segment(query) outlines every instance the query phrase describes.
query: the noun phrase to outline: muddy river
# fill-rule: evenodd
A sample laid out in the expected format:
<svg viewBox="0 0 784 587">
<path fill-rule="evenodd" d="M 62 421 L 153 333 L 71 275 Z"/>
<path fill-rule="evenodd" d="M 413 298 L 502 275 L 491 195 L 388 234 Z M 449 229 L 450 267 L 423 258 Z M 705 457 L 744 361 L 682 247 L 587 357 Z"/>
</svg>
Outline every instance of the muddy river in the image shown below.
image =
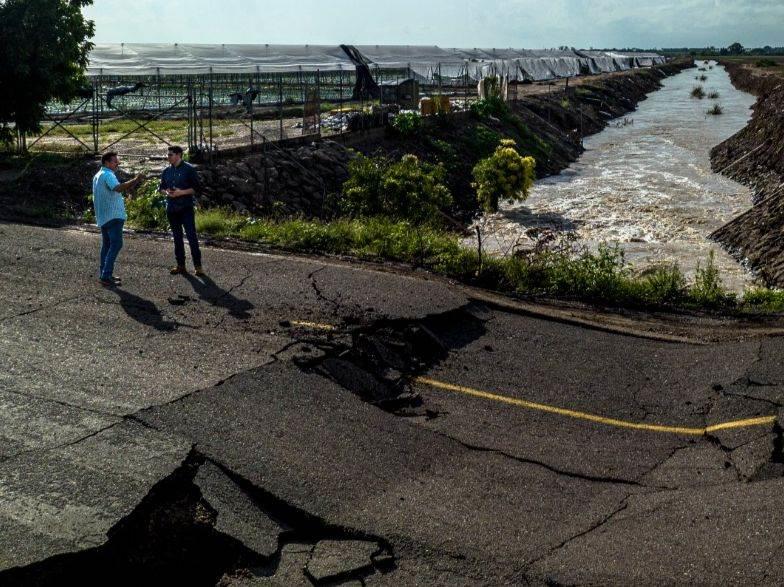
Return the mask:
<svg viewBox="0 0 784 587">
<path fill-rule="evenodd" d="M 663 88 L 651 94 L 625 121 L 612 121 L 607 129 L 585 140 L 586 153 L 560 175 L 538 181 L 527 201 L 513 205 L 503 205 L 501 212 L 480 220 L 485 248 L 501 254 L 530 243 L 531 228 L 541 228 L 573 233 L 579 242 L 595 249 L 601 242 L 618 242 L 624 250 L 627 260 L 638 268 L 661 262 L 677 262 L 688 276 L 692 276 L 698 262 L 704 264 L 713 249 L 725 285 L 739 292 L 753 277 L 717 245 L 706 238 L 710 233 L 751 206 L 751 190 L 711 171 L 709 150 L 744 127 L 750 118 L 754 97 L 734 88 L 725 69 L 713 63 L 713 68 L 702 72 L 694 68 L 665 79 Z M 690 94 L 695 85 L 702 85 L 706 93 L 718 92 L 718 98 L 694 99 Z M 707 111 L 717 102 L 724 114 L 708 116 Z M 705 75 L 708 81 L 700 82 L 694 76 Z"/>
</svg>

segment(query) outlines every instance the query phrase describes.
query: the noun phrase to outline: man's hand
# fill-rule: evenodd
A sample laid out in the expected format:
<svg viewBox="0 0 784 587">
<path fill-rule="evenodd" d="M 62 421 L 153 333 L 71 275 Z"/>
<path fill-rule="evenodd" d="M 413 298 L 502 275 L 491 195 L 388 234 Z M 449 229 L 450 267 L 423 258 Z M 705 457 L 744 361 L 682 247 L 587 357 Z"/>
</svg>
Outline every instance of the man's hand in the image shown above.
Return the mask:
<svg viewBox="0 0 784 587">
<path fill-rule="evenodd" d="M 113 190 L 119 193 L 123 193 L 130 192 L 135 189 L 140 182 L 144 179 L 144 174 L 139 174 L 131 179 L 123 183 L 117 185 Z"/>
<path fill-rule="evenodd" d="M 144 174 L 139 174 L 133 178 L 129 181 L 129 185 L 128 190 L 129 194 L 132 194 L 138 186 L 144 179 Z"/>
<path fill-rule="evenodd" d="M 169 196 L 175 198 L 190 196 L 194 193 L 192 189 L 176 189 L 167 189 L 166 191 Z"/>
</svg>

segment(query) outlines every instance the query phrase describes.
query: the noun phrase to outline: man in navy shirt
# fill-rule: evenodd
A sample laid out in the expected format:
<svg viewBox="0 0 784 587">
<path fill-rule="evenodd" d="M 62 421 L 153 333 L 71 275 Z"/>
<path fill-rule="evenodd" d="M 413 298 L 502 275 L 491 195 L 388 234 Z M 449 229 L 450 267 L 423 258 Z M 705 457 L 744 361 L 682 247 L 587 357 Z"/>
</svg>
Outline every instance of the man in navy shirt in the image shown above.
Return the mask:
<svg viewBox="0 0 784 587">
<path fill-rule="evenodd" d="M 166 207 L 167 216 L 174 236 L 176 266 L 169 271 L 173 274 L 186 274 L 183 229 L 187 237 L 195 270 L 196 276 L 203 276 L 201 256 L 195 224 L 194 197 L 199 188 L 199 181 L 197 173 L 193 166 L 182 160 L 183 150 L 180 146 L 170 146 L 167 157 L 170 165 L 162 173 L 159 191 L 167 196 Z"/>
</svg>

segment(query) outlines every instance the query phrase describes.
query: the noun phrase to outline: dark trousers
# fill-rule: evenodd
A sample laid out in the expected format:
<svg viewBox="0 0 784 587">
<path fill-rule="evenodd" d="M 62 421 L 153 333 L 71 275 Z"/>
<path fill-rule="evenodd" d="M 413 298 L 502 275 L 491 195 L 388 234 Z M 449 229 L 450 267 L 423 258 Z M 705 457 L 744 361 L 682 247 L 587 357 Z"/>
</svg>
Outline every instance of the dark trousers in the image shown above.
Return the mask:
<svg viewBox="0 0 784 587">
<path fill-rule="evenodd" d="M 167 210 L 167 215 L 173 234 L 175 249 L 175 255 L 177 266 L 185 266 L 185 253 L 183 235 L 183 229 L 187 237 L 194 266 L 198 267 L 201 266 L 201 255 L 196 231 L 195 220 L 195 213 L 192 205 L 179 210 Z"/>
</svg>

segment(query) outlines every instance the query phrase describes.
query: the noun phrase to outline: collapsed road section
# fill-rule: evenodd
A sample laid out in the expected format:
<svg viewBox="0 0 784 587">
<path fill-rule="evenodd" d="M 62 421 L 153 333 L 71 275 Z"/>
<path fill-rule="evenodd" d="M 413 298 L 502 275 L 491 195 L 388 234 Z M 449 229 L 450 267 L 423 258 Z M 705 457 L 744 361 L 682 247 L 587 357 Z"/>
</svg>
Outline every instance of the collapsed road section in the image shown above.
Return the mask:
<svg viewBox="0 0 784 587">
<path fill-rule="evenodd" d="M 174 581 L 205 585 L 288 584 L 432 584 L 564 583 L 638 581 L 656 570 L 667 581 L 699 576 L 717 580 L 722 573 L 744 567 L 743 579 L 762 582 L 775 567 L 775 543 L 768 534 L 779 524 L 775 493 L 782 483 L 781 430 L 777 423 L 724 430 L 698 437 L 629 430 L 528 411 L 432 390 L 412 380 L 418 374 L 525 393 L 531 398 L 656 423 L 715 424 L 732 417 L 780 414 L 784 376 L 770 361 L 784 351 L 775 341 L 707 347 L 631 338 L 529 319 L 470 301 L 460 308 L 416 319 L 384 319 L 360 326 L 304 332 L 269 365 L 237 374 L 220 384 L 136 413 L 112 428 L 54 454 L 68 458 L 88 450 L 103 452 L 131 441 L 137 446 L 139 473 L 157 464 L 147 478 L 159 477 L 126 514 L 102 535 L 95 527 L 93 546 L 0 571 L 3 584 L 53 584 L 69 579 L 99 583 Z M 101 508 L 101 495 L 117 494 L 108 486 L 97 487 L 87 473 L 73 488 Z M 541 361 L 556 340 L 570 340 L 570 352 L 558 358 L 564 369 L 559 373 Z M 707 527 L 728 539 L 715 555 L 695 548 Z M 593 361 L 594 376 L 571 386 L 575 363 Z M 772 558 L 767 567 L 742 565 L 762 552 Z M 626 347 L 627 366 L 614 366 L 611 351 Z M 15 552 L 34 560 L 29 533 Z M 685 514 L 691 523 L 673 535 L 671 523 Z M 528 356 L 526 368 L 515 371 L 508 360 Z M 630 392 L 619 394 L 603 386 L 611 380 Z M 667 559 L 661 549 L 685 549 Z M 643 367 L 653 352 L 659 365 Z M 711 571 L 718 555 L 727 562 Z M 727 365 L 716 365 L 717 355 L 727 357 Z"/>
<path fill-rule="evenodd" d="M 782 523 L 781 407 L 784 403 L 784 345 L 767 330 L 720 318 L 634 316 L 505 302 L 434 279 L 335 262 L 209 249 L 212 285 L 167 275 L 169 247 L 149 239 L 128 238 L 124 291 L 89 290 L 97 247 L 96 235 L 3 224 L 1 296 L 7 301 L 0 323 L 0 544 L 0 584 L 187 582 L 193 584 L 364 584 L 641 583 L 653 575 L 671 583 L 688 581 L 772 583 L 781 573 L 777 531 Z M 655 431 L 656 426 L 706 431 L 703 435 Z"/>
</svg>

